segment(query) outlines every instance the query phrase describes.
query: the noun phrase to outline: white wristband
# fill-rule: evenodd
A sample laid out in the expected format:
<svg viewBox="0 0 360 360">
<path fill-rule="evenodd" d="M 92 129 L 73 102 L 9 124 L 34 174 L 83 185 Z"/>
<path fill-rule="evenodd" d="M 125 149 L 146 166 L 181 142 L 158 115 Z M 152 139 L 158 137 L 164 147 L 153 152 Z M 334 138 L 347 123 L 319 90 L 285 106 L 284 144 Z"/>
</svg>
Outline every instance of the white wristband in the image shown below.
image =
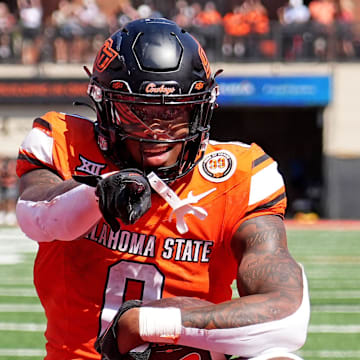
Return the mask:
<svg viewBox="0 0 360 360">
<path fill-rule="evenodd" d="M 182 325 L 181 316 L 181 311 L 179 308 L 169 307 L 164 308 L 144 307 L 139 308 L 139 331 L 141 337 L 144 341 L 158 343 L 175 343 L 181 332 Z"/>
</svg>

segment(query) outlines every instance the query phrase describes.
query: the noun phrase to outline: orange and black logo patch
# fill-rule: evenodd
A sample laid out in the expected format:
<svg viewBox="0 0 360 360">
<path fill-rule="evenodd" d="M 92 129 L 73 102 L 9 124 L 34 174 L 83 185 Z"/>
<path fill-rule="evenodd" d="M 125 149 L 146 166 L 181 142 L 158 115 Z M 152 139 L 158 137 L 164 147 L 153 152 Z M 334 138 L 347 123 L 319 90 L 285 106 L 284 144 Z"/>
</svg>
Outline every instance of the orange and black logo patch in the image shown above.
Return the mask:
<svg viewBox="0 0 360 360">
<path fill-rule="evenodd" d="M 204 88 L 205 84 L 205 83 L 201 81 L 202 82 L 197 82 L 194 87 L 196 89 L 194 90 L 200 91 Z"/>
<path fill-rule="evenodd" d="M 105 42 L 98 54 L 95 61 L 94 66 L 97 71 L 102 72 L 105 70 L 118 54 L 112 47 L 113 42 L 114 41 L 110 38 L 105 41 Z"/>
</svg>

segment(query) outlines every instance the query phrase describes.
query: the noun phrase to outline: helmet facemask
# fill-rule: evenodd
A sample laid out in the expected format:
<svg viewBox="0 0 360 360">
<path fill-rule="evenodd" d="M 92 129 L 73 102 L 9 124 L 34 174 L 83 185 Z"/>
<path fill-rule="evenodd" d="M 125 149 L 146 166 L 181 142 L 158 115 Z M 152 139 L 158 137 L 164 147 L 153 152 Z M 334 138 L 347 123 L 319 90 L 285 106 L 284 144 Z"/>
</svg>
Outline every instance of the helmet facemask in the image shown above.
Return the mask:
<svg viewBox="0 0 360 360">
<path fill-rule="evenodd" d="M 204 52 L 199 43 L 189 34 L 177 26 L 174 22 L 164 19 L 142 19 L 128 23 L 124 29 L 118 31 L 106 40 L 94 63 L 93 73 L 90 78 L 88 93 L 96 106 L 97 114 L 96 132 L 99 146 L 102 152 L 119 168 L 136 167 L 148 174 L 152 170 L 164 181 L 172 181 L 189 173 L 201 159 L 204 153 L 209 135 L 209 123 L 218 93 L 215 77 L 211 77 L 211 71 Z M 172 159 L 172 155 L 178 153 L 177 158 Z M 154 155 L 158 150 L 159 156 Z M 161 158 L 165 159 L 161 165 Z M 139 154 L 133 151 L 138 150 Z"/>
<path fill-rule="evenodd" d="M 99 84 L 92 84 L 89 88 L 90 97 L 94 100 L 94 91 L 98 97 L 101 92 L 103 97 L 98 103 L 98 114 L 107 119 L 107 126 L 102 129 L 103 120 L 97 125 L 98 139 L 101 150 L 120 168 L 129 167 L 136 167 L 147 173 L 153 171 L 165 181 L 172 181 L 189 173 L 201 159 L 205 150 L 209 135 L 209 122 L 215 103 L 217 89 L 215 85 L 211 90 L 191 96 L 185 95 L 172 96 L 138 95 L 106 90 Z M 181 146 L 177 159 L 169 166 L 152 167 L 146 166 L 144 155 L 152 147 L 160 149 L 161 145 L 168 147 Z M 141 157 L 137 161 L 129 155 L 125 142 L 130 141 L 138 143 Z"/>
</svg>

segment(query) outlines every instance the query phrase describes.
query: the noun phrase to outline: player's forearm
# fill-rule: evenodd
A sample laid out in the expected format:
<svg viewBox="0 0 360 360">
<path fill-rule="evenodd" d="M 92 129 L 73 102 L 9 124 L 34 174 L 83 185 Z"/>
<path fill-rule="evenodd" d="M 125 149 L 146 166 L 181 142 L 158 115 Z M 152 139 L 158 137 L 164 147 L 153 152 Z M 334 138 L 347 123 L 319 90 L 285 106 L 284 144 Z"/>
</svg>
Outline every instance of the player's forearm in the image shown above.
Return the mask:
<svg viewBox="0 0 360 360">
<path fill-rule="evenodd" d="M 30 174 L 23 180 L 23 189 L 20 197 L 17 203 L 16 213 L 19 226 L 28 237 L 38 242 L 47 242 L 55 240 L 75 240 L 89 230 L 101 217 L 101 213 L 98 206 L 94 188 L 84 185 L 77 186 L 78 184 L 72 180 L 63 181 L 54 175 L 45 173 Z"/>
<path fill-rule="evenodd" d="M 290 315 L 296 311 L 302 302 L 303 292 L 302 268 L 287 254 L 283 256 L 274 256 L 270 254 L 263 255 L 257 252 L 256 256 L 246 256 L 240 265 L 239 269 L 238 284 L 241 297 L 230 301 L 200 309 L 186 309 L 182 311 L 182 321 L 185 326 L 206 329 L 223 329 L 240 327 L 278 320 Z"/>
<path fill-rule="evenodd" d="M 211 305 L 206 307 L 182 310 L 182 322 L 183 326 L 204 329 L 223 329 L 240 327 L 257 324 L 265 322 L 278 320 L 287 316 L 296 311 L 296 307 L 289 306 L 289 301 L 294 298 L 288 294 L 286 295 L 274 292 L 273 293 L 253 295 L 240 298 L 227 302 L 215 305 Z"/>
<path fill-rule="evenodd" d="M 173 343 L 228 354 L 250 357 L 272 348 L 281 348 L 287 351 L 294 351 L 301 347 L 305 342 L 310 311 L 307 284 L 304 273 L 304 284 L 301 302 L 294 307 L 288 307 L 287 302 L 292 300 L 292 296 L 275 292 L 261 295 L 253 295 L 221 304 L 192 309 L 182 309 L 180 331 L 177 325 L 176 309 L 173 316 L 166 315 L 166 328 L 164 324 L 164 317 L 159 313 L 150 316 L 146 319 L 142 319 L 143 308 L 140 308 L 139 332 L 144 341 Z M 165 327 L 168 334 L 160 334 Z M 151 329 L 144 333 L 142 329 Z M 142 326 L 145 321 L 146 326 Z M 293 312 L 289 313 L 290 308 Z M 173 324 L 169 326 L 168 322 Z"/>
<path fill-rule="evenodd" d="M 37 201 L 42 201 L 44 200 L 49 201 L 57 196 L 62 194 L 80 185 L 80 184 L 72 179 L 66 180 L 61 179 L 61 178 L 48 170 L 42 169 L 38 169 L 30 172 L 24 175 L 20 178 L 20 182 L 19 187 L 20 198 L 24 200 Z"/>
</svg>

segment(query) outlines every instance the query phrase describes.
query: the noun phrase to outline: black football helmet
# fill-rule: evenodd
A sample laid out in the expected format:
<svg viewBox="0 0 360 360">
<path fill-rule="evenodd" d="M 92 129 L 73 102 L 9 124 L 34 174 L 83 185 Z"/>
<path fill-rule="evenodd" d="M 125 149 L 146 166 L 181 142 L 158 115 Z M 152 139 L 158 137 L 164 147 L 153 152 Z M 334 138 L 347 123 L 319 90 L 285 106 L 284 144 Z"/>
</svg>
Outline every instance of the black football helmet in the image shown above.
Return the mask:
<svg viewBox="0 0 360 360">
<path fill-rule="evenodd" d="M 96 132 L 98 144 L 103 154 L 120 168 L 137 167 L 146 173 L 153 171 L 165 181 L 172 181 L 189 173 L 203 156 L 209 135 L 209 123 L 218 93 L 218 87 L 213 76 L 205 53 L 197 40 L 175 23 L 166 19 L 141 19 L 130 22 L 107 39 L 96 57 L 88 89 L 88 93 L 96 107 L 97 113 Z M 124 141 L 128 139 L 139 142 L 142 151 L 144 144 L 153 143 L 157 144 L 182 143 L 181 151 L 176 162 L 170 166 L 149 169 L 144 167 L 144 163 L 135 163 L 126 150 Z M 168 132 L 165 137 L 158 138 L 151 128 L 151 118 L 159 117 L 171 124 L 184 114 L 186 113 L 188 129 L 185 136 L 177 137 Z M 132 131 L 135 127 L 139 131 Z"/>
</svg>

